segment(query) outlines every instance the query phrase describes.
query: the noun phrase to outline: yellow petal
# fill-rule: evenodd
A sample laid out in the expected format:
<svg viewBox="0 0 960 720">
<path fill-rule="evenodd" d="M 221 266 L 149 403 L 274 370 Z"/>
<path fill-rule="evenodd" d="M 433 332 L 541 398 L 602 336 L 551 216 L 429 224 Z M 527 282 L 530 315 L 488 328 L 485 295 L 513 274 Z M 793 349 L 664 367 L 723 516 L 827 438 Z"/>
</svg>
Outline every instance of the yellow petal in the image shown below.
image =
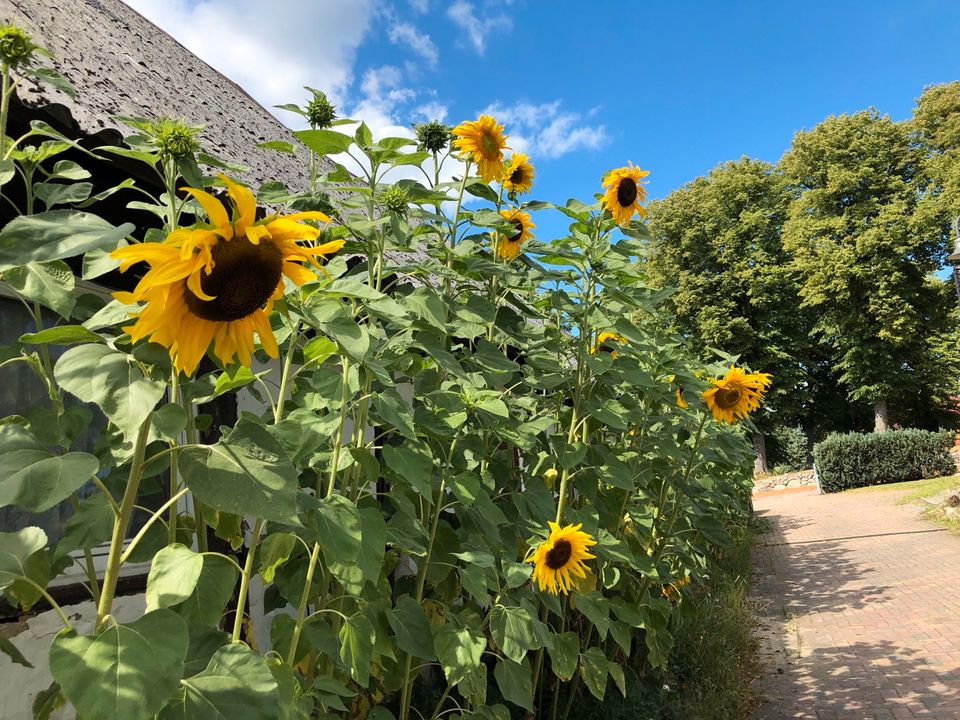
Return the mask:
<svg viewBox="0 0 960 720">
<path fill-rule="evenodd" d="M 206 213 L 211 224 L 220 229 L 225 229 L 230 227 L 230 219 L 222 203 L 209 193 L 203 190 L 187 187 L 179 188 L 192 195 L 199 203 Z"/>
<path fill-rule="evenodd" d="M 242 185 L 235 183 L 223 174 L 218 176 L 226 185 L 228 190 L 228 194 L 233 201 L 238 211 L 238 217 L 235 223 L 236 234 L 241 235 L 245 233 L 247 227 L 253 224 L 255 220 L 256 210 L 256 200 L 254 195 L 249 189 Z"/>
</svg>

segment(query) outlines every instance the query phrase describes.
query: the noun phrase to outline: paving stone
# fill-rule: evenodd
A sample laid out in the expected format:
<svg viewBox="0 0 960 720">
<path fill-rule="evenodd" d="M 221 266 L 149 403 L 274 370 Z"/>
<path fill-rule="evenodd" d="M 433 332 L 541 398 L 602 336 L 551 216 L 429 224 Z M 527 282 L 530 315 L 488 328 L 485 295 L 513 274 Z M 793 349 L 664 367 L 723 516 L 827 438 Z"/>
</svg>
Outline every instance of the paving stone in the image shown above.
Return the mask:
<svg viewBox="0 0 960 720">
<path fill-rule="evenodd" d="M 752 720 L 779 720 L 798 717 L 837 718 L 844 720 L 898 720 L 908 718 L 960 718 L 960 538 L 922 519 L 912 510 L 895 504 L 902 493 L 895 491 L 819 495 L 814 491 L 754 495 L 755 512 L 769 523 L 770 532 L 760 537 L 754 556 L 756 569 L 753 597 L 757 607 L 764 672 L 756 687 L 763 699 Z"/>
</svg>

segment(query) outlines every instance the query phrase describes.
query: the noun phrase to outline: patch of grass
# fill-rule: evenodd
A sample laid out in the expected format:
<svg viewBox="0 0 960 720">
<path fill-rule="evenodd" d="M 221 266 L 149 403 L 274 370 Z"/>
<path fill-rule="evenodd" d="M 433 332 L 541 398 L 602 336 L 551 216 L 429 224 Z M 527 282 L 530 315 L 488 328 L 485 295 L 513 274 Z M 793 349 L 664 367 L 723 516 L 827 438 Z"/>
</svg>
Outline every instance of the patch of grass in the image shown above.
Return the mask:
<svg viewBox="0 0 960 720">
<path fill-rule="evenodd" d="M 960 484 L 960 475 L 946 476 L 926 479 L 876 485 L 842 491 L 844 495 L 899 491 L 908 491 L 907 495 L 897 501 L 901 504 L 917 501 L 920 497 L 930 495 Z"/>
<path fill-rule="evenodd" d="M 675 641 L 670 663 L 673 680 L 670 684 L 675 693 L 666 703 L 662 716 L 663 720 L 733 720 L 747 717 L 754 704 L 751 682 L 757 674 L 757 656 L 758 642 L 753 631 L 755 623 L 753 609 L 747 597 L 752 567 L 751 548 L 755 527 L 736 532 L 734 546 L 717 559 L 712 587 L 702 588 L 697 597 L 684 600 L 693 604 L 692 612 L 681 620 L 676 629 Z"/>
</svg>

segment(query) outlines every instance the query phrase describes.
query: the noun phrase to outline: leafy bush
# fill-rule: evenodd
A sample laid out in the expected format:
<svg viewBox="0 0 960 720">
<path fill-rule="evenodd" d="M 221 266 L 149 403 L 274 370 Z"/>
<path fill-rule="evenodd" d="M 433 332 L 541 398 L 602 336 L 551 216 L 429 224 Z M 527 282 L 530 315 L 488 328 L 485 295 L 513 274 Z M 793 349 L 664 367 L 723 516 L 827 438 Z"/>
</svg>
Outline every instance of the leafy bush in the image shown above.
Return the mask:
<svg viewBox="0 0 960 720">
<path fill-rule="evenodd" d="M 851 433 L 830 435 L 814 447 L 814 457 L 821 487 L 824 492 L 834 492 L 851 488 L 934 477 L 954 473 L 957 468 L 949 452 L 954 440 L 954 433 L 949 430 L 933 431 L 906 429 L 867 434 Z"/>
<path fill-rule="evenodd" d="M 769 463 L 775 474 L 799 471 L 811 466 L 806 434 L 798 425 L 793 427 L 778 427 L 766 438 Z"/>
</svg>

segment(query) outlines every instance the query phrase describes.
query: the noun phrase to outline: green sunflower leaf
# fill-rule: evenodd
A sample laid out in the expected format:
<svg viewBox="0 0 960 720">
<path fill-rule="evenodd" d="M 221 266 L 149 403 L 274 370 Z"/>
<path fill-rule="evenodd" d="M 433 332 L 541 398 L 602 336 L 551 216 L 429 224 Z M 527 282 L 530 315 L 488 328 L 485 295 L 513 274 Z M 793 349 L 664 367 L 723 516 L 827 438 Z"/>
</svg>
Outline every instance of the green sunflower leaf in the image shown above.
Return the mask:
<svg viewBox="0 0 960 720">
<path fill-rule="evenodd" d="M 76 304 L 75 277 L 67 264 L 59 260 L 48 262 L 32 262 L 3 272 L 3 280 L 10 284 L 16 291 L 27 299 L 35 301 L 53 310 L 65 318 L 69 318 Z"/>
<path fill-rule="evenodd" d="M 0 533 L 0 591 L 11 585 L 21 577 L 29 576 L 28 563 L 30 557 L 35 553 L 43 549 L 47 542 L 47 537 L 44 531 L 37 527 L 28 527 L 12 533 Z"/>
<path fill-rule="evenodd" d="M 60 357 L 54 369 L 54 376 L 62 388 L 83 401 L 96 403 L 110 420 L 129 438 L 134 437 L 140 426 L 166 392 L 166 383 L 145 377 L 136 362 L 129 356 L 104 345 L 96 344 L 84 344 L 69 350 Z"/>
<path fill-rule="evenodd" d="M 581 674 L 588 689 L 598 700 L 602 701 L 605 693 L 609 668 L 609 662 L 600 647 L 590 647 L 581 654 Z"/>
<path fill-rule="evenodd" d="M 361 687 L 365 687 L 368 683 L 376 636 L 375 630 L 369 619 L 361 613 L 357 613 L 346 620 L 339 633 L 340 643 L 340 658 L 349 669 L 352 677 L 359 683 Z"/>
<path fill-rule="evenodd" d="M 387 620 L 396 637 L 398 647 L 403 651 L 413 656 L 429 660 L 436 658 L 433 639 L 428 621 L 422 608 L 412 596 L 404 595 L 397 600 L 394 609 L 386 611 Z"/>
<path fill-rule="evenodd" d="M 497 663 L 494 674 L 498 686 L 505 700 L 528 710 L 533 710 L 532 672 L 529 658 L 525 658 L 518 663 L 508 659 Z"/>
<path fill-rule="evenodd" d="M 31 512 L 43 512 L 55 506 L 81 487 L 99 470 L 99 460 L 89 453 L 75 452 L 59 455 L 50 452 L 25 428 L 18 425 L 8 424 L 0 426 L 0 507 L 15 505 Z"/>
<path fill-rule="evenodd" d="M 160 609 L 145 615 L 134 623 L 110 627 L 98 636 L 79 636 L 71 632 L 62 634 L 55 639 L 50 651 L 50 671 L 80 715 L 86 720 L 148 720 L 162 709 L 176 689 L 184 670 L 184 662 L 188 647 L 188 633 L 184 620 L 168 609 Z"/>
<path fill-rule="evenodd" d="M 200 576 L 204 563 L 204 556 L 179 543 L 175 543 L 160 550 L 153 558 L 147 582 L 146 595 L 146 607 L 148 612 L 161 607 L 168 607 L 178 604 L 193 594 Z"/>
<path fill-rule="evenodd" d="M 135 226 L 129 222 L 116 227 L 93 214 L 80 211 L 59 209 L 28 216 L 19 216 L 10 221 L 0 232 L 0 272 L 35 262 L 48 262 L 78 255 L 95 248 L 114 248 L 125 237 L 135 230 Z"/>
<path fill-rule="evenodd" d="M 561 634 L 553 635 L 546 645 L 550 657 L 552 670 L 564 682 L 571 680 L 576 671 L 580 652 L 580 642 L 578 634 L 570 631 Z"/>
<path fill-rule="evenodd" d="M 469 627 L 459 628 L 453 623 L 449 622 L 441 626 L 434 628 L 434 639 L 436 652 L 447 681 L 451 686 L 455 686 L 480 665 L 482 654 L 486 647 L 486 639 L 480 634 Z"/>
<path fill-rule="evenodd" d="M 265 428 L 254 421 L 241 419 L 225 440 L 209 446 L 184 448 L 180 456 L 180 470 L 188 487 L 205 504 L 219 511 L 261 517 L 267 520 L 300 526 L 297 514 L 298 477 L 295 468 L 285 455 L 281 446 Z"/>
<path fill-rule="evenodd" d="M 160 714 L 160 720 L 259 720 L 276 717 L 279 702 L 278 685 L 269 668 L 266 659 L 250 650 L 246 645 L 237 643 L 223 645 L 214 654 L 206 668 L 201 673 L 182 679 L 180 689 L 175 697 Z"/>
</svg>

